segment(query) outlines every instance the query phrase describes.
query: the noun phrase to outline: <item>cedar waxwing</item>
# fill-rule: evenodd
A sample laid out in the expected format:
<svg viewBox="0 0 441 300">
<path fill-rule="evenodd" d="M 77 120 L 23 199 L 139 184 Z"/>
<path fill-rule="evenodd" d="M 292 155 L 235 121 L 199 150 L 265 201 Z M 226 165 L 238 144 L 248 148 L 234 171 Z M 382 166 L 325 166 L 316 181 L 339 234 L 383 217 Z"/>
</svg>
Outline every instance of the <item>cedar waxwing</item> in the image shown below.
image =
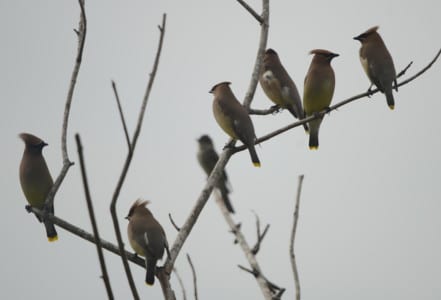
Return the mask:
<svg viewBox="0 0 441 300">
<path fill-rule="evenodd" d="M 295 84 L 281 63 L 278 54 L 272 49 L 267 49 L 264 56 L 262 68 L 259 80 L 263 90 L 269 99 L 279 107 L 286 109 L 297 119 L 304 119 L 304 113 L 298 91 Z M 308 132 L 308 128 L 306 124 L 304 124 L 305 131 Z"/>
<path fill-rule="evenodd" d="M 369 29 L 353 39 L 357 40 L 361 42 L 361 47 L 359 52 L 360 60 L 364 70 L 373 85 L 374 83 L 380 91 L 386 95 L 387 103 L 390 109 L 394 110 L 394 99 L 392 91 L 392 83 L 394 83 L 397 92 L 398 88 L 396 80 L 396 72 L 392 58 L 381 37 L 377 32 L 379 26 L 376 26 Z"/>
<path fill-rule="evenodd" d="M 22 133 L 18 136 L 25 142 L 25 147 L 19 170 L 20 183 L 24 194 L 29 204 L 33 207 L 40 209 L 44 209 L 45 200 L 53 185 L 53 181 L 44 158 L 42 154 L 42 150 L 47 144 L 39 138 L 33 135 L 26 133 Z M 44 220 L 48 241 L 52 242 L 58 239 L 57 233 L 53 223 L 47 220 Z M 53 214 L 54 210 L 53 206 L 49 208 L 49 212 Z M 43 221 L 38 215 L 37 218 L 41 223 Z"/>
<path fill-rule="evenodd" d="M 304 82 L 304 89 L 303 102 L 306 115 L 308 117 L 329 107 L 332 99 L 335 85 L 335 77 L 334 72 L 330 64 L 333 58 L 340 55 L 321 49 L 316 49 L 309 52 L 314 55 Z M 318 137 L 320 125 L 324 117 L 316 119 L 309 122 L 309 149 L 318 149 L 319 144 Z"/>
<path fill-rule="evenodd" d="M 208 135 L 203 135 L 198 139 L 199 147 L 197 154 L 197 158 L 200 165 L 208 176 L 214 168 L 219 158 L 219 157 L 214 147 L 213 143 L 211 139 Z M 228 184 L 228 177 L 224 169 L 216 185 L 220 192 L 223 200 L 226 207 L 230 213 L 235 213 L 228 195 L 230 192 L 227 186 Z"/>
<path fill-rule="evenodd" d="M 238 139 L 248 148 L 253 165 L 260 168 L 260 162 L 255 149 L 255 143 L 256 137 L 252 121 L 246 109 L 242 106 L 234 95 L 229 86 L 231 82 L 221 82 L 213 87 L 210 91 L 214 96 L 213 105 L 213 111 L 216 121 L 225 132 L 232 138 L 237 140 Z"/>
<path fill-rule="evenodd" d="M 168 245 L 165 233 L 162 227 L 153 216 L 149 209 L 145 207 L 150 201 L 142 201 L 138 199 L 131 207 L 127 217 L 125 218 L 129 220 L 127 231 L 129 242 L 136 254 L 145 257 L 146 269 L 146 275 L 145 282 L 149 285 L 153 285 L 156 271 L 156 266 L 157 260 L 162 259 L 165 248 L 169 257 L 169 252 Z"/>
</svg>

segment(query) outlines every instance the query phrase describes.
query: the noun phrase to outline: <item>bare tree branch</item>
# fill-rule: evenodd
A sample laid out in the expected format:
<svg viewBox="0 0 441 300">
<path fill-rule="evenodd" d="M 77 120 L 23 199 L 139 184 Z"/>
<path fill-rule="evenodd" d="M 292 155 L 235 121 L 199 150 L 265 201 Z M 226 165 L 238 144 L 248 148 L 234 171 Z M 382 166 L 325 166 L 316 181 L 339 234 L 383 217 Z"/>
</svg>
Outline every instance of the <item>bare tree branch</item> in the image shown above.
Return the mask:
<svg viewBox="0 0 441 300">
<path fill-rule="evenodd" d="M 294 213 L 293 218 L 293 226 L 290 239 L 290 244 L 289 248 L 290 258 L 294 279 L 296 291 L 296 300 L 300 300 L 301 295 L 300 292 L 300 285 L 298 272 L 297 267 L 294 250 L 294 246 L 296 233 L 297 225 L 299 214 L 299 210 L 300 198 L 303 180 L 304 179 L 304 175 L 300 175 L 298 178 L 298 184 L 296 200 Z"/>
<path fill-rule="evenodd" d="M 122 108 L 119 96 L 117 90 L 115 82 L 112 80 L 111 82 L 118 108 L 124 131 L 129 152 L 132 152 L 131 144 L 129 135 L 125 119 L 122 109 Z"/>
<path fill-rule="evenodd" d="M 67 131 L 71 105 L 74 91 L 81 64 L 87 29 L 87 21 L 85 13 L 84 0 L 78 0 L 81 12 L 80 17 L 79 28 L 76 32 L 78 37 L 78 48 L 74 66 L 72 73 L 64 111 L 62 128 L 61 141 L 61 148 L 63 161 L 63 165 L 61 170 L 45 200 L 45 211 L 48 211 L 48 207 L 53 207 L 54 198 L 66 175 L 69 169 L 74 164 L 69 159 L 67 149 Z"/>
<path fill-rule="evenodd" d="M 266 225 L 264 230 L 262 234 L 261 232 L 260 227 L 260 220 L 258 216 L 255 212 L 253 212 L 255 216 L 256 220 L 256 224 L 257 238 L 255 246 L 252 248 L 252 252 L 254 256 L 255 255 L 259 252 L 261 243 L 262 243 L 263 239 L 268 231 L 270 226 L 269 224 Z"/>
<path fill-rule="evenodd" d="M 249 109 L 255 93 L 257 87 L 258 81 L 263 59 L 263 56 L 266 49 L 267 41 L 268 37 L 269 19 L 269 0 L 262 0 L 262 16 L 263 22 L 261 22 L 261 27 L 259 44 L 257 53 L 254 67 L 251 78 L 250 83 L 243 102 L 243 106 L 248 109 Z"/>
<path fill-rule="evenodd" d="M 193 279 L 194 290 L 194 294 L 195 300 L 198 300 L 197 282 L 197 278 L 195 269 L 190 256 L 187 253 L 187 259 L 189 264 L 191 268 Z"/>
<path fill-rule="evenodd" d="M 187 300 L 186 292 L 182 279 L 179 274 L 176 268 L 174 266 L 173 271 L 177 279 L 182 291 L 182 294 L 183 300 Z"/>
<path fill-rule="evenodd" d="M 241 0 L 237 0 L 237 2 L 243 6 L 260 24 L 264 23 L 264 22 L 263 18 L 250 7 L 245 1 Z"/>
<path fill-rule="evenodd" d="M 81 238 L 94 244 L 96 243 L 96 237 L 92 234 L 52 214 L 48 213 L 46 218 L 58 226 L 75 235 Z M 99 239 L 103 249 L 105 249 L 114 254 L 121 256 L 118 246 L 111 243 L 105 240 Z M 132 253 L 125 251 L 125 254 L 128 260 L 145 269 L 145 260 Z M 28 206 L 27 205 L 27 209 L 31 212 L 41 217 L 45 215 L 44 211 L 34 207 Z"/>
<path fill-rule="evenodd" d="M 176 224 L 171 215 L 171 213 L 168 214 L 169 218 L 169 219 L 175 229 L 176 229 L 179 233 L 180 229 Z"/>
<path fill-rule="evenodd" d="M 312 120 L 322 117 L 326 114 L 356 100 L 367 97 L 379 92 L 379 89 L 374 89 L 369 92 L 365 92 L 351 97 L 344 100 L 328 108 L 321 111 L 316 114 L 293 123 L 272 132 L 265 135 L 261 137 L 256 140 L 256 145 L 266 141 L 291 129 L 302 125 Z M 414 80 L 420 76 L 428 70 L 434 64 L 441 54 L 441 48 L 430 62 L 430 63 L 414 75 L 403 81 L 398 84 L 398 87 L 405 85 Z M 233 154 L 240 151 L 247 149 L 244 145 L 233 148 Z"/>
<path fill-rule="evenodd" d="M 248 244 L 245 238 L 240 229 L 240 226 L 237 226 L 231 216 L 222 199 L 219 194 L 216 193 L 216 202 L 218 205 L 226 222 L 242 250 L 252 270 L 251 271 L 243 267 L 240 268 L 251 273 L 255 277 L 265 299 L 273 299 L 273 294 L 271 290 L 267 280 L 263 277 L 262 272 L 255 256 L 251 248 Z"/>
<path fill-rule="evenodd" d="M 124 245 L 122 239 L 121 232 L 119 227 L 118 218 L 116 210 L 116 203 L 133 157 L 133 155 L 141 129 L 144 116 L 149 97 L 153 84 L 158 66 L 164 38 L 166 19 L 166 14 L 163 14 L 162 25 L 159 27 L 160 35 L 158 47 L 153 67 L 147 86 L 146 92 L 143 99 L 140 111 L 136 128 L 132 140 L 131 146 L 129 150 L 119 179 L 113 195 L 110 207 L 114 228 L 120 251 L 122 260 L 129 284 L 134 298 L 139 299 L 138 293 L 136 289 L 124 249 Z"/>
<path fill-rule="evenodd" d="M 90 194 L 86 172 L 84 159 L 83 154 L 83 149 L 81 141 L 79 134 L 76 134 L 75 137 L 77 145 L 78 152 L 81 172 L 87 205 L 92 226 L 100 264 L 102 273 L 102 277 L 104 281 L 108 297 L 108 299 L 114 299 L 113 293 L 108 275 L 104 257 L 97 224 L 96 221 L 92 202 Z"/>
</svg>

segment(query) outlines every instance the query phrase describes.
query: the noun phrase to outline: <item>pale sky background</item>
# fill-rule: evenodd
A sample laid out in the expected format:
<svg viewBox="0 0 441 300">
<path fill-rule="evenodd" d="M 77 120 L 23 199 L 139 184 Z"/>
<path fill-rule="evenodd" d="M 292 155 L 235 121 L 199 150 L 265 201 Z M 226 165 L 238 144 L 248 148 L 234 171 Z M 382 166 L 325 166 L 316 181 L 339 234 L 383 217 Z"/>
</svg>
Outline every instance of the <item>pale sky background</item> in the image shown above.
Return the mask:
<svg viewBox="0 0 441 300">
<path fill-rule="evenodd" d="M 254 210 L 260 216 L 262 224 L 270 223 L 271 227 L 257 257 L 265 276 L 287 290 L 283 299 L 293 299 L 294 287 L 288 251 L 298 174 L 305 174 L 296 247 L 303 299 L 441 299 L 441 208 L 440 159 L 441 147 L 439 115 L 441 109 L 439 92 L 441 65 L 439 61 L 424 76 L 398 90 L 395 111 L 389 111 L 382 94 L 347 105 L 325 118 L 320 133 L 320 150 L 309 152 L 303 128 L 297 128 L 257 147 L 263 168 L 253 168 L 245 151 L 233 156 L 227 167 L 233 189 L 231 199 L 237 212 L 235 216 L 251 245 L 255 242 Z M 204 184 L 205 176 L 196 161 L 197 137 L 210 133 L 219 151 L 228 139 L 212 117 L 210 87 L 221 81 L 231 81 L 234 94 L 242 100 L 248 85 L 257 49 L 260 26 L 236 1 L 86 1 L 88 31 L 83 62 L 74 96 L 68 133 L 69 154 L 72 161 L 78 162 L 73 134 L 80 133 L 83 141 L 89 179 L 101 235 L 104 239 L 116 242 L 109 211 L 110 200 L 126 155 L 126 145 L 110 83 L 113 78 L 117 83 L 130 133 L 134 128 L 157 46 L 162 12 L 169 14 L 163 52 L 136 153 L 117 206 L 123 235 L 126 241 L 126 215 L 131 204 L 139 197 L 152 200 L 151 209 L 164 228 L 172 245 L 176 234 L 166 215 L 170 212 L 178 224 L 184 223 Z M 2 149 L 1 188 L 5 193 L 1 204 L 2 218 L 0 232 L 3 241 L 0 266 L 0 299 L 106 299 L 95 246 L 58 228 L 59 242 L 48 244 L 42 225 L 24 211 L 25 200 L 18 181 L 18 168 L 24 146 L 17 136 L 21 132 L 31 132 L 50 144 L 43 152 L 54 179 L 62 164 L 60 143 L 62 115 L 78 41 L 72 29 L 78 27 L 79 9 L 77 1 L 1 1 L 0 5 L 1 35 L 0 75 L 2 104 L 0 132 L 4 142 Z M 304 78 L 311 59 L 307 52 L 315 48 L 325 48 L 341 55 L 332 62 L 336 75 L 335 103 L 366 90 L 369 84 L 358 60 L 359 42 L 351 39 L 373 25 L 380 25 L 379 31 L 394 58 L 397 71 L 414 61 L 406 77 L 418 71 L 430 61 L 441 46 L 441 2 L 437 0 L 405 1 L 320 1 L 271 1 L 268 47 L 275 48 L 302 95 Z M 261 293 L 253 277 L 237 268 L 238 264 L 248 266 L 241 249 L 232 243 L 233 238 L 214 201 L 210 198 L 176 263 L 186 285 L 188 296 L 192 299 L 192 277 L 184 254 L 190 253 L 197 271 L 200 299 L 261 299 Z M 55 200 L 56 215 L 87 230 L 91 231 L 78 163 L 69 172 Z M 129 299 L 131 295 L 119 257 L 106 252 L 106 261 L 116 299 Z M 252 116 L 259 137 L 294 121 L 287 111 L 273 116 Z M 143 268 L 131 266 L 142 299 L 161 299 L 160 285 L 145 287 Z M 267 108 L 272 104 L 258 87 L 252 108 Z M 174 276 L 172 283 L 179 300 L 182 294 Z M 262 2 L 249 0 L 249 4 L 260 12 Z"/>
</svg>

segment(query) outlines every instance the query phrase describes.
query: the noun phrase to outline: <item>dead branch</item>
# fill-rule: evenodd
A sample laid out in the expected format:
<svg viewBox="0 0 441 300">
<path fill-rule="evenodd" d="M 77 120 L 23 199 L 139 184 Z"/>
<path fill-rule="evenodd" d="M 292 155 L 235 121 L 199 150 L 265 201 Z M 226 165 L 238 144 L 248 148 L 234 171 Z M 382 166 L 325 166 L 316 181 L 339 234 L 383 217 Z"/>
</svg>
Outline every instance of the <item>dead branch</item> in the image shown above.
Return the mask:
<svg viewBox="0 0 441 300">
<path fill-rule="evenodd" d="M 294 277 L 295 286 L 296 290 L 296 300 L 300 300 L 300 285 L 298 271 L 295 256 L 294 249 L 294 245 L 296 233 L 297 225 L 299 214 L 299 210 L 300 198 L 303 180 L 304 179 L 304 175 L 300 175 L 298 178 L 298 184 L 296 200 L 294 213 L 293 216 L 293 226 L 290 239 L 290 245 L 289 249 L 290 257 L 291 264 Z"/>
<path fill-rule="evenodd" d="M 196 272 L 190 256 L 187 253 L 187 259 L 191 269 L 193 278 L 194 292 L 194 294 L 195 300 L 198 300 L 197 282 Z"/>
<path fill-rule="evenodd" d="M 81 12 L 80 14 L 79 29 L 75 31 L 78 37 L 78 48 L 73 71 L 71 76 L 70 85 L 68 91 L 63 118 L 61 140 L 61 149 L 63 161 L 63 165 L 61 170 L 45 200 L 45 211 L 48 211 L 48 207 L 53 207 L 54 198 L 66 175 L 69 169 L 74 164 L 69 159 L 67 149 L 67 131 L 71 105 L 76 84 L 81 64 L 87 29 L 87 20 L 85 12 L 84 0 L 78 0 Z"/>
<path fill-rule="evenodd" d="M 134 299 L 139 299 L 139 297 L 130 269 L 124 249 L 124 245 L 123 243 L 116 210 L 116 204 L 121 189 L 125 179 L 133 157 L 133 155 L 141 129 L 146 108 L 155 77 L 158 66 L 163 43 L 164 33 L 165 35 L 166 14 L 163 14 L 162 25 L 159 27 L 160 35 L 158 47 L 154 63 L 147 86 L 146 92 L 144 96 L 140 110 L 137 124 L 127 156 L 120 176 L 111 201 L 110 210 L 117 240 L 120 251 L 123 264 Z M 164 286 L 162 282 L 160 286 Z"/>
<path fill-rule="evenodd" d="M 87 205 L 92 226 L 95 239 L 99 260 L 102 273 L 102 277 L 107 291 L 108 299 L 114 299 L 113 293 L 108 275 L 104 257 L 97 224 L 96 221 L 92 202 L 90 194 L 84 160 L 83 153 L 83 148 L 79 134 L 76 134 L 75 136 L 78 152 L 81 172 Z"/>
</svg>

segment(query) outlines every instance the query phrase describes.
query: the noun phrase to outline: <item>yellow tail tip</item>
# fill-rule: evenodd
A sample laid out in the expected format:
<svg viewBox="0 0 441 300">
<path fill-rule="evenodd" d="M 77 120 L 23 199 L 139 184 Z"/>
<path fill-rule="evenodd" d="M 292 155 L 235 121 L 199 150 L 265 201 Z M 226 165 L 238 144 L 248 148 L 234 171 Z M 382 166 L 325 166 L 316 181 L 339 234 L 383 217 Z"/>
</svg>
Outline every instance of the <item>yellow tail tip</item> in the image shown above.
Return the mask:
<svg viewBox="0 0 441 300">
<path fill-rule="evenodd" d="M 48 237 L 48 241 L 50 242 L 54 242 L 58 240 L 58 236 L 53 236 L 55 237 Z"/>
<path fill-rule="evenodd" d="M 256 167 L 261 167 L 261 166 L 260 162 L 253 162 L 253 165 Z"/>
<path fill-rule="evenodd" d="M 144 283 L 148 286 L 152 286 L 154 285 L 147 282 Z"/>
<path fill-rule="evenodd" d="M 389 105 L 389 108 L 392 110 L 394 110 L 394 105 Z"/>
<path fill-rule="evenodd" d="M 309 146 L 309 149 L 312 150 L 318 150 L 318 146 Z"/>
</svg>

